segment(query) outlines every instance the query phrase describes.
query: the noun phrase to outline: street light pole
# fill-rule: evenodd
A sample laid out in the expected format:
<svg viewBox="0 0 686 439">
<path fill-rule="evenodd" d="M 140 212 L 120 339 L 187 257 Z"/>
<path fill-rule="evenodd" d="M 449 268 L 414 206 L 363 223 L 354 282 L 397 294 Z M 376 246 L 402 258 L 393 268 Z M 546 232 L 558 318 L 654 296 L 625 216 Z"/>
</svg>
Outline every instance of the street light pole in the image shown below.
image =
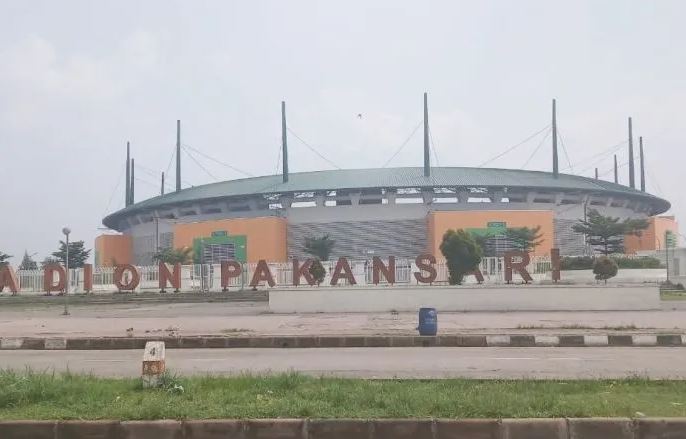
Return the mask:
<svg viewBox="0 0 686 439">
<path fill-rule="evenodd" d="M 66 253 L 65 262 L 66 278 L 66 282 L 64 296 L 64 308 L 63 315 L 69 315 L 68 304 L 68 297 L 70 286 L 69 256 L 69 235 L 71 231 L 68 227 L 65 227 L 61 230 L 66 237 Z"/>
</svg>

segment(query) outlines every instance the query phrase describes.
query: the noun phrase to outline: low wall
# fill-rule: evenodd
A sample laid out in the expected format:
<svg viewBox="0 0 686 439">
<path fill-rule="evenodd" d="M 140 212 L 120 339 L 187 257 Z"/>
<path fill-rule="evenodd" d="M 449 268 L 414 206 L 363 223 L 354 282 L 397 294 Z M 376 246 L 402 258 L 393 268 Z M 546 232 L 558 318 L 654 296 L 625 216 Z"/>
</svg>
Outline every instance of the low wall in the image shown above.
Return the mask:
<svg viewBox="0 0 686 439">
<path fill-rule="evenodd" d="M 269 310 L 276 313 L 363 312 L 417 311 L 421 307 L 433 307 L 440 311 L 600 311 L 652 310 L 660 309 L 660 299 L 658 287 L 637 285 L 627 286 L 533 286 L 511 285 L 513 286 L 451 287 L 427 286 L 423 287 L 333 288 L 326 289 L 308 288 L 269 291 Z"/>
</svg>

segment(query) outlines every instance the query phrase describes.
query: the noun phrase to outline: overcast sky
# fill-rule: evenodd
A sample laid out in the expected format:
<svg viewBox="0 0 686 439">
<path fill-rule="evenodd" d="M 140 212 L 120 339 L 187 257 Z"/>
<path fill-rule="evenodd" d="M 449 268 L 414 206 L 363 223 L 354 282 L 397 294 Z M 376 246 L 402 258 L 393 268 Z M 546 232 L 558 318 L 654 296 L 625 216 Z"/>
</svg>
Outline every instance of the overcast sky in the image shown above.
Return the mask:
<svg viewBox="0 0 686 439">
<path fill-rule="evenodd" d="M 686 221 L 686 205 L 683 193 L 686 83 L 686 1 L 350 1 L 26 1 L 0 0 L 0 152 L 1 174 L 0 250 L 14 255 L 13 264 L 18 264 L 25 249 L 39 261 L 56 249 L 63 225 L 72 227 L 72 239 L 83 239 L 91 249 L 104 215 L 123 207 L 125 143 L 129 139 L 136 162 L 136 201 L 158 194 L 160 172 L 167 169 L 174 149 L 176 119 L 182 119 L 182 143 L 254 175 L 274 174 L 280 147 L 280 100 L 287 100 L 289 124 L 293 131 L 338 167 L 382 167 L 422 119 L 422 92 L 429 92 L 431 130 L 438 163 L 444 166 L 476 166 L 549 125 L 551 98 L 558 98 L 559 129 L 575 173 L 591 177 L 596 165 L 605 178 L 612 179 L 612 154 L 601 155 L 599 162 L 587 159 L 627 139 L 627 116 L 634 116 L 634 136 L 644 135 L 649 191 L 670 200 L 677 218 Z M 545 132 L 488 166 L 550 170 L 550 139 L 536 151 Z M 194 154 L 209 174 L 186 155 L 182 156 L 185 186 L 241 177 L 241 173 Z M 326 169 L 333 167 L 291 136 L 289 144 L 291 172 Z M 422 138 L 420 129 L 390 164 L 394 166 L 422 166 Z M 629 160 L 626 143 L 618 150 L 620 166 Z M 629 167 L 622 167 L 620 181 L 627 184 Z M 569 173 L 567 157 L 561 151 L 562 170 Z"/>
</svg>

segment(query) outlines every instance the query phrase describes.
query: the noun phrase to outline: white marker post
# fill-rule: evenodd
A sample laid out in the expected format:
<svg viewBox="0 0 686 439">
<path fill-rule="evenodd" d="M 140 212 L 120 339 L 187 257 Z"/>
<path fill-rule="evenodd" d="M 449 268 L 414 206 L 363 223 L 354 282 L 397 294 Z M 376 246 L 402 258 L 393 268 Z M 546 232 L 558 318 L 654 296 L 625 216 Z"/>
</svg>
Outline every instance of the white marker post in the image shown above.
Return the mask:
<svg viewBox="0 0 686 439">
<path fill-rule="evenodd" d="M 154 388 L 160 386 L 160 379 L 165 371 L 165 343 L 161 341 L 151 341 L 146 343 L 142 365 L 142 372 L 143 388 Z"/>
</svg>

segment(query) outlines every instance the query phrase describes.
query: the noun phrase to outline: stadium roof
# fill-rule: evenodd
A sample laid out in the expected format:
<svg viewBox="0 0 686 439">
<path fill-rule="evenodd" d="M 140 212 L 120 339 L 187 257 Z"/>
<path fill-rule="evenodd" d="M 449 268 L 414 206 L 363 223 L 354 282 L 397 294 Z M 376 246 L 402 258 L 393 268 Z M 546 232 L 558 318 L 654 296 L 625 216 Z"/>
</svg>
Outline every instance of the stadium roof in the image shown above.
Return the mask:
<svg viewBox="0 0 686 439">
<path fill-rule="evenodd" d="M 400 168 L 352 169 L 290 173 L 288 182 L 282 183 L 282 174 L 231 180 L 192 187 L 152 198 L 129 206 L 106 217 L 102 222 L 110 228 L 121 219 L 129 215 L 158 208 L 165 208 L 184 204 L 215 200 L 221 198 L 265 194 L 321 191 L 328 190 L 391 188 L 471 187 L 506 187 L 512 189 L 538 190 L 542 192 L 553 192 L 557 191 L 616 195 L 641 199 L 654 205 L 656 213 L 663 213 L 671 207 L 669 202 L 653 195 L 625 186 L 606 181 L 560 173 L 558 179 L 548 172 L 507 169 L 460 167 L 431 167 L 431 177 L 424 177 L 422 167 L 404 167 Z"/>
</svg>

